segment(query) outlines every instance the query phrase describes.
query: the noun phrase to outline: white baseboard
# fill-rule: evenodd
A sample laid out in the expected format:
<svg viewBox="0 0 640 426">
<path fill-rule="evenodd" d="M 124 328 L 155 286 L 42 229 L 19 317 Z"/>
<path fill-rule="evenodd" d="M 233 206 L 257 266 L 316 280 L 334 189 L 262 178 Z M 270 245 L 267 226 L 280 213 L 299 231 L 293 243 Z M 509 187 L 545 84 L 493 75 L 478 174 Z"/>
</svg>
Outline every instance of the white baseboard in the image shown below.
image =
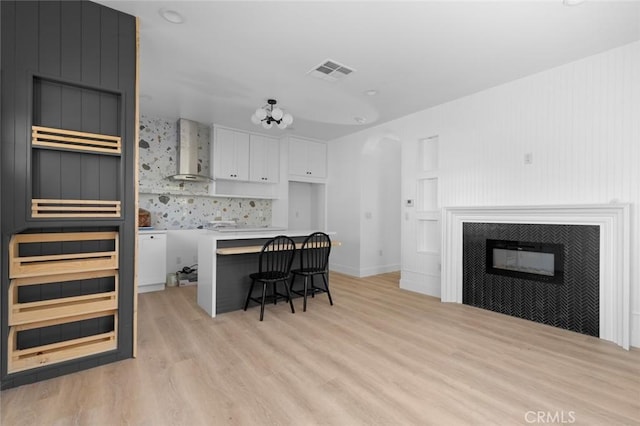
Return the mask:
<svg viewBox="0 0 640 426">
<path fill-rule="evenodd" d="M 161 291 L 165 290 L 165 283 L 158 283 L 160 284 L 143 285 L 139 285 L 138 288 L 138 292 L 139 294 L 144 293 L 157 291 Z"/>
<path fill-rule="evenodd" d="M 366 277 L 386 273 L 400 271 L 400 264 L 392 264 L 390 265 L 382 265 L 371 267 L 365 268 L 361 268 L 359 272 L 359 278 Z"/>
<path fill-rule="evenodd" d="M 357 277 L 359 276 L 359 269 L 355 268 L 349 266 L 337 264 L 335 262 L 331 262 L 329 267 L 330 271 L 333 271 L 348 275 L 350 276 Z"/>
<path fill-rule="evenodd" d="M 332 262 L 330 265 L 330 270 L 333 271 L 360 278 L 391 272 L 400 271 L 400 264 L 384 265 L 360 269 L 344 265 L 337 264 Z"/>
<path fill-rule="evenodd" d="M 407 290 L 435 297 L 440 298 L 441 294 L 441 280 L 440 276 L 435 276 L 406 270 L 402 270 L 401 274 L 400 285 L 401 289 Z"/>
</svg>

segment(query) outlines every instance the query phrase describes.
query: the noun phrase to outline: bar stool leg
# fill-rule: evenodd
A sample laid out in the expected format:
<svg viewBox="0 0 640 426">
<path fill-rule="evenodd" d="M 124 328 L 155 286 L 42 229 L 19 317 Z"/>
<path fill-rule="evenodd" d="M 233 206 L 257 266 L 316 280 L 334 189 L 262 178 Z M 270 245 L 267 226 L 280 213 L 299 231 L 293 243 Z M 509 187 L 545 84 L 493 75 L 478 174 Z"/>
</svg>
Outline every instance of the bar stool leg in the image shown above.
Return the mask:
<svg viewBox="0 0 640 426">
<path fill-rule="evenodd" d="M 295 313 L 294 305 L 293 304 L 290 290 L 288 284 L 286 280 L 284 280 L 283 283 L 284 286 L 286 291 L 289 303 L 291 308 L 291 312 L 294 313 Z"/>
<path fill-rule="evenodd" d="M 329 288 L 329 282 L 328 273 L 323 273 L 322 276 L 325 286 L 326 291 L 329 299 L 330 305 L 334 306 L 333 305 L 332 297 Z"/>
<path fill-rule="evenodd" d="M 261 304 L 260 321 L 263 321 L 264 311 L 266 295 L 267 283 L 265 282 L 263 282 L 263 286 L 262 295 Z"/>
<path fill-rule="evenodd" d="M 316 289 L 314 281 L 314 275 L 311 275 L 311 290 L 312 298 L 315 298 L 315 289 Z"/>
<path fill-rule="evenodd" d="M 307 302 L 308 284 L 309 276 L 305 274 L 304 279 L 303 299 L 303 311 L 306 312 Z"/>
<path fill-rule="evenodd" d="M 254 288 L 255 280 L 252 280 L 252 282 L 246 299 L 244 307 L 244 311 L 246 311 L 248 307 L 249 302 Z"/>
</svg>

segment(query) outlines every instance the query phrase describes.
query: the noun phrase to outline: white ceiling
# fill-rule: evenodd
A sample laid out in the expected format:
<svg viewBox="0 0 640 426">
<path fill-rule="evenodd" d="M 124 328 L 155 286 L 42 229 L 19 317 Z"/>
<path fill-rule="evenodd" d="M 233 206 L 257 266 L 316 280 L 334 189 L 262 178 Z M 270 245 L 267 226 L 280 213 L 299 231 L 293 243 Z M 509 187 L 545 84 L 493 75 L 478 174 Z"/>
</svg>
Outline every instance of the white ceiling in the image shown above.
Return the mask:
<svg viewBox="0 0 640 426">
<path fill-rule="evenodd" d="M 142 113 L 173 118 L 179 117 L 278 135 L 289 133 L 329 140 L 510 81 L 640 39 L 640 2 L 588 1 L 578 6 L 564 6 L 561 0 L 545 1 L 460 2 L 454 1 L 285 2 L 263 1 L 138 1 L 105 0 L 97 2 L 140 18 L 140 88 Z M 294 116 L 293 130 L 264 129 L 249 122 L 255 108 L 265 104 L 267 98 L 276 98 L 282 108 Z M 330 58 L 357 70 L 339 82 L 331 83 L 307 76 L 309 69 Z M 158 14 L 161 8 L 178 11 L 186 21 L 179 25 L 167 22 Z M 367 96 L 364 92 L 370 89 L 379 90 L 378 96 Z M 366 124 L 358 124 L 353 117 L 366 117 Z"/>
</svg>

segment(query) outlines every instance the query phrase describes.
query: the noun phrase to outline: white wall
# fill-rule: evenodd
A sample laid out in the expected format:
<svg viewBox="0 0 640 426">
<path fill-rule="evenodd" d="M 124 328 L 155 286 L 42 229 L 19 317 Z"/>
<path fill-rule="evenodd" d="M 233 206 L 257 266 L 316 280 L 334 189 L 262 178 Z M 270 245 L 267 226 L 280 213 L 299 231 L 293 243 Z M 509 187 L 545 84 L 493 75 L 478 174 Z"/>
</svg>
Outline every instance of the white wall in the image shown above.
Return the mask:
<svg viewBox="0 0 640 426">
<path fill-rule="evenodd" d="M 288 229 L 295 230 L 326 230 L 326 191 L 325 184 L 300 182 L 291 181 L 288 184 L 289 189 L 288 194 Z"/>
<path fill-rule="evenodd" d="M 387 272 L 400 270 L 400 205 L 401 201 L 400 192 L 400 157 L 401 147 L 398 140 L 384 138 L 367 140 L 362 149 L 361 155 L 360 216 L 361 244 L 360 257 L 360 276 L 367 276 Z"/>
<path fill-rule="evenodd" d="M 435 135 L 439 136 L 439 207 L 456 206 L 608 203 L 614 200 L 632 203 L 631 272 L 632 345 L 640 347 L 640 218 L 637 207 L 640 199 L 640 41 L 549 70 L 405 117 L 341 139 L 345 145 L 369 138 L 390 134 L 397 136 L 402 142 L 402 199 L 416 198 L 418 140 Z M 402 280 L 407 287 L 438 296 L 440 288 L 433 285 L 434 276 L 439 275 L 439 260 L 437 256 L 428 258 L 417 252 L 416 211 L 410 207 L 403 207 L 402 234 Z M 524 164 L 524 155 L 532 154 L 532 164 Z"/>
<path fill-rule="evenodd" d="M 311 229 L 312 227 L 312 220 L 311 216 L 314 209 L 312 209 L 312 200 L 311 183 L 294 182 L 289 182 L 289 194 L 288 192 L 289 207 L 288 211 L 289 223 L 288 229 L 296 230 Z"/>
<path fill-rule="evenodd" d="M 166 273 L 174 273 L 186 266 L 191 266 L 198 263 L 197 248 L 199 236 L 207 231 L 200 229 L 194 229 L 192 230 L 171 230 L 167 231 L 167 258 Z"/>
<path fill-rule="evenodd" d="M 337 231 L 337 238 L 344 244 L 332 254 L 331 268 L 337 271 L 361 277 L 400 269 L 400 144 L 397 138 L 387 135 L 372 138 L 360 137 L 356 134 L 329 142 L 329 163 L 331 167 L 327 189 L 328 229 Z"/>
<path fill-rule="evenodd" d="M 337 233 L 336 238 L 343 244 L 340 248 L 332 251 L 330 262 L 331 269 L 340 272 L 355 276 L 360 276 L 360 160 L 361 143 L 342 143 L 345 137 L 328 143 L 328 163 L 330 167 L 327 183 L 327 229 Z"/>
</svg>

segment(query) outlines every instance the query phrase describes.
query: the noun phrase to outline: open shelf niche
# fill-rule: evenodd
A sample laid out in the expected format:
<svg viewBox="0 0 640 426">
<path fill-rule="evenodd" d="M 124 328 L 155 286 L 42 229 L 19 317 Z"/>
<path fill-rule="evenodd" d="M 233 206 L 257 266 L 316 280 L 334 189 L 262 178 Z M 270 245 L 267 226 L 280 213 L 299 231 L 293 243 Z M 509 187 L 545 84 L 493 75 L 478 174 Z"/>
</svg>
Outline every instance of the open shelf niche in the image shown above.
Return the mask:
<svg viewBox="0 0 640 426">
<path fill-rule="evenodd" d="M 418 234 L 417 243 L 417 251 L 421 253 L 439 255 L 440 253 L 440 222 L 438 188 L 439 190 L 439 163 L 438 159 L 439 143 L 438 136 L 432 136 L 427 138 L 419 140 L 418 172 L 416 185 L 417 187 L 417 230 Z"/>
<path fill-rule="evenodd" d="M 122 215 L 121 206 L 122 202 L 121 173 L 122 138 L 119 134 L 121 127 L 121 94 L 109 91 L 90 88 L 33 76 L 33 111 L 31 133 L 31 219 L 91 219 L 104 218 L 119 219 Z M 91 107 L 99 114 L 99 120 L 85 118 L 82 113 L 77 116 L 49 107 L 62 99 L 74 99 L 77 103 Z"/>
</svg>

